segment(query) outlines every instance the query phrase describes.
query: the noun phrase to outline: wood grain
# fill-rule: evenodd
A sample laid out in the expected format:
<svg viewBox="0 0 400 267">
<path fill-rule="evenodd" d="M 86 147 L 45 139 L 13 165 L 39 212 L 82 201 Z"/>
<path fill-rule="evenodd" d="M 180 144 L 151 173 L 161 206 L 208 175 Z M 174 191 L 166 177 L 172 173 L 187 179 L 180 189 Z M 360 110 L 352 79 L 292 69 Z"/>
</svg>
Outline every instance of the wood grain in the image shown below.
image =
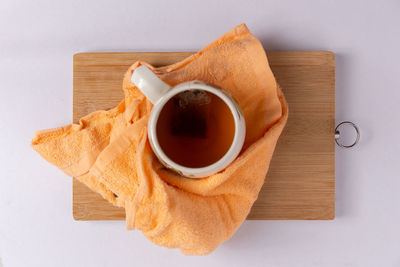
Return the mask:
<svg viewBox="0 0 400 267">
<path fill-rule="evenodd" d="M 334 54 L 330 52 L 267 52 L 271 67 L 289 103 L 289 119 L 276 148 L 264 185 L 248 217 L 254 220 L 281 219 L 286 220 L 324 220 L 333 219 L 335 214 L 334 140 L 335 104 L 335 65 Z M 131 64 L 138 60 L 146 61 L 156 66 L 168 65 L 181 60 L 193 53 L 187 52 L 151 52 L 140 53 L 133 52 L 129 53 L 81 53 L 74 55 L 73 106 L 73 117 L 75 124 L 81 117 L 96 110 L 113 108 L 123 99 L 122 82 L 123 74 Z M 122 220 L 125 216 L 124 210 L 113 206 L 75 179 L 73 185 L 73 215 L 76 220 Z"/>
</svg>

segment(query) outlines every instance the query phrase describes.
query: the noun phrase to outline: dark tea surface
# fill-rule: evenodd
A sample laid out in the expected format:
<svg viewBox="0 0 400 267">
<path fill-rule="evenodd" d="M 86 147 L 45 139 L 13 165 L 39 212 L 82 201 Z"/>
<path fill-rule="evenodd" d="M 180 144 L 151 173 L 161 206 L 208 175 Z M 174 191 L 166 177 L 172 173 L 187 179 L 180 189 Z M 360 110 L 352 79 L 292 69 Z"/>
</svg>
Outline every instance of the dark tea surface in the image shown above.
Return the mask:
<svg viewBox="0 0 400 267">
<path fill-rule="evenodd" d="M 164 106 L 160 113 L 157 123 L 156 133 L 159 144 L 166 155 L 173 161 L 185 167 L 198 168 L 207 166 L 217 161 L 224 156 L 229 149 L 233 141 L 235 133 L 235 125 L 233 116 L 228 106 L 224 101 L 214 94 L 201 90 L 191 89 L 178 94 L 169 100 Z"/>
</svg>

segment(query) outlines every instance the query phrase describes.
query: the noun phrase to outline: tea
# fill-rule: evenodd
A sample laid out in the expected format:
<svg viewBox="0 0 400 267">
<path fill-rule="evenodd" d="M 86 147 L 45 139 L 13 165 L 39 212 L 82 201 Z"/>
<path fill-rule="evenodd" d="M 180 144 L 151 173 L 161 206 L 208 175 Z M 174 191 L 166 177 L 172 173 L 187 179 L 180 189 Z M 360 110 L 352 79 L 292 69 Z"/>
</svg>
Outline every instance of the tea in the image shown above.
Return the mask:
<svg viewBox="0 0 400 267">
<path fill-rule="evenodd" d="M 216 162 L 226 154 L 230 147 L 233 141 L 235 133 L 235 124 L 233 116 L 229 107 L 224 101 L 215 94 L 201 90 L 192 89 L 180 93 L 168 100 L 162 109 L 157 122 L 156 130 L 157 138 L 162 150 L 170 159 L 178 164 L 186 167 L 197 168 L 204 167 Z"/>
</svg>

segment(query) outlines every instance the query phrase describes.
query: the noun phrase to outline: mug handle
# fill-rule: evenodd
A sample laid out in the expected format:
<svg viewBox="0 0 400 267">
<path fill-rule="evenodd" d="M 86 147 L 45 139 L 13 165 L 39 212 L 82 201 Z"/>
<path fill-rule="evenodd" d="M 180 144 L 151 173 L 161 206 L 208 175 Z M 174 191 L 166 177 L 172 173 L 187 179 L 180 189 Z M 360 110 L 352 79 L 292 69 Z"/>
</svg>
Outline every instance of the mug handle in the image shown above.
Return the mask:
<svg viewBox="0 0 400 267">
<path fill-rule="evenodd" d="M 131 82 L 149 99 L 152 104 L 156 104 L 165 94 L 171 87 L 163 81 L 156 75 L 145 65 L 141 65 L 135 69 L 131 77 Z"/>
</svg>

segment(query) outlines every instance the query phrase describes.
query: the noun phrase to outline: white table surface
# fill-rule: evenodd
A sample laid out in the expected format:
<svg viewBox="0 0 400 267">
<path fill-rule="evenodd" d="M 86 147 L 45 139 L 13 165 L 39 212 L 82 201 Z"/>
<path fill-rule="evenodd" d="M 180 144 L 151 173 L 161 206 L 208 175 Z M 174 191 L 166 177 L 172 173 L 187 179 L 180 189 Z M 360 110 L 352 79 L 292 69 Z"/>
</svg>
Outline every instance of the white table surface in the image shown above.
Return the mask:
<svg viewBox="0 0 400 267">
<path fill-rule="evenodd" d="M 400 107 L 400 74 L 399 70 L 400 50 L 400 4 L 399 0 L 385 1 L 221 1 L 216 0 L 188 1 L 136 1 L 130 0 L 102 1 L 0 0 L 0 88 L 1 92 L 0 173 L 0 266 L 233 266 L 400 266 L 400 170 L 399 157 Z M 126 231 L 123 221 L 99 222 L 75 222 L 72 217 L 72 198 L 71 179 L 41 158 L 29 145 L 35 130 L 55 127 L 69 124 L 72 119 L 72 55 L 77 52 L 102 51 L 196 51 L 242 22 L 246 22 L 267 50 L 329 50 L 336 53 L 336 121 L 352 120 L 359 124 L 362 134 L 360 146 L 348 151 L 336 149 L 336 219 L 332 221 L 246 221 L 232 238 L 210 255 L 204 257 L 182 256 L 178 250 L 169 250 L 152 244 L 138 231 Z"/>
</svg>

